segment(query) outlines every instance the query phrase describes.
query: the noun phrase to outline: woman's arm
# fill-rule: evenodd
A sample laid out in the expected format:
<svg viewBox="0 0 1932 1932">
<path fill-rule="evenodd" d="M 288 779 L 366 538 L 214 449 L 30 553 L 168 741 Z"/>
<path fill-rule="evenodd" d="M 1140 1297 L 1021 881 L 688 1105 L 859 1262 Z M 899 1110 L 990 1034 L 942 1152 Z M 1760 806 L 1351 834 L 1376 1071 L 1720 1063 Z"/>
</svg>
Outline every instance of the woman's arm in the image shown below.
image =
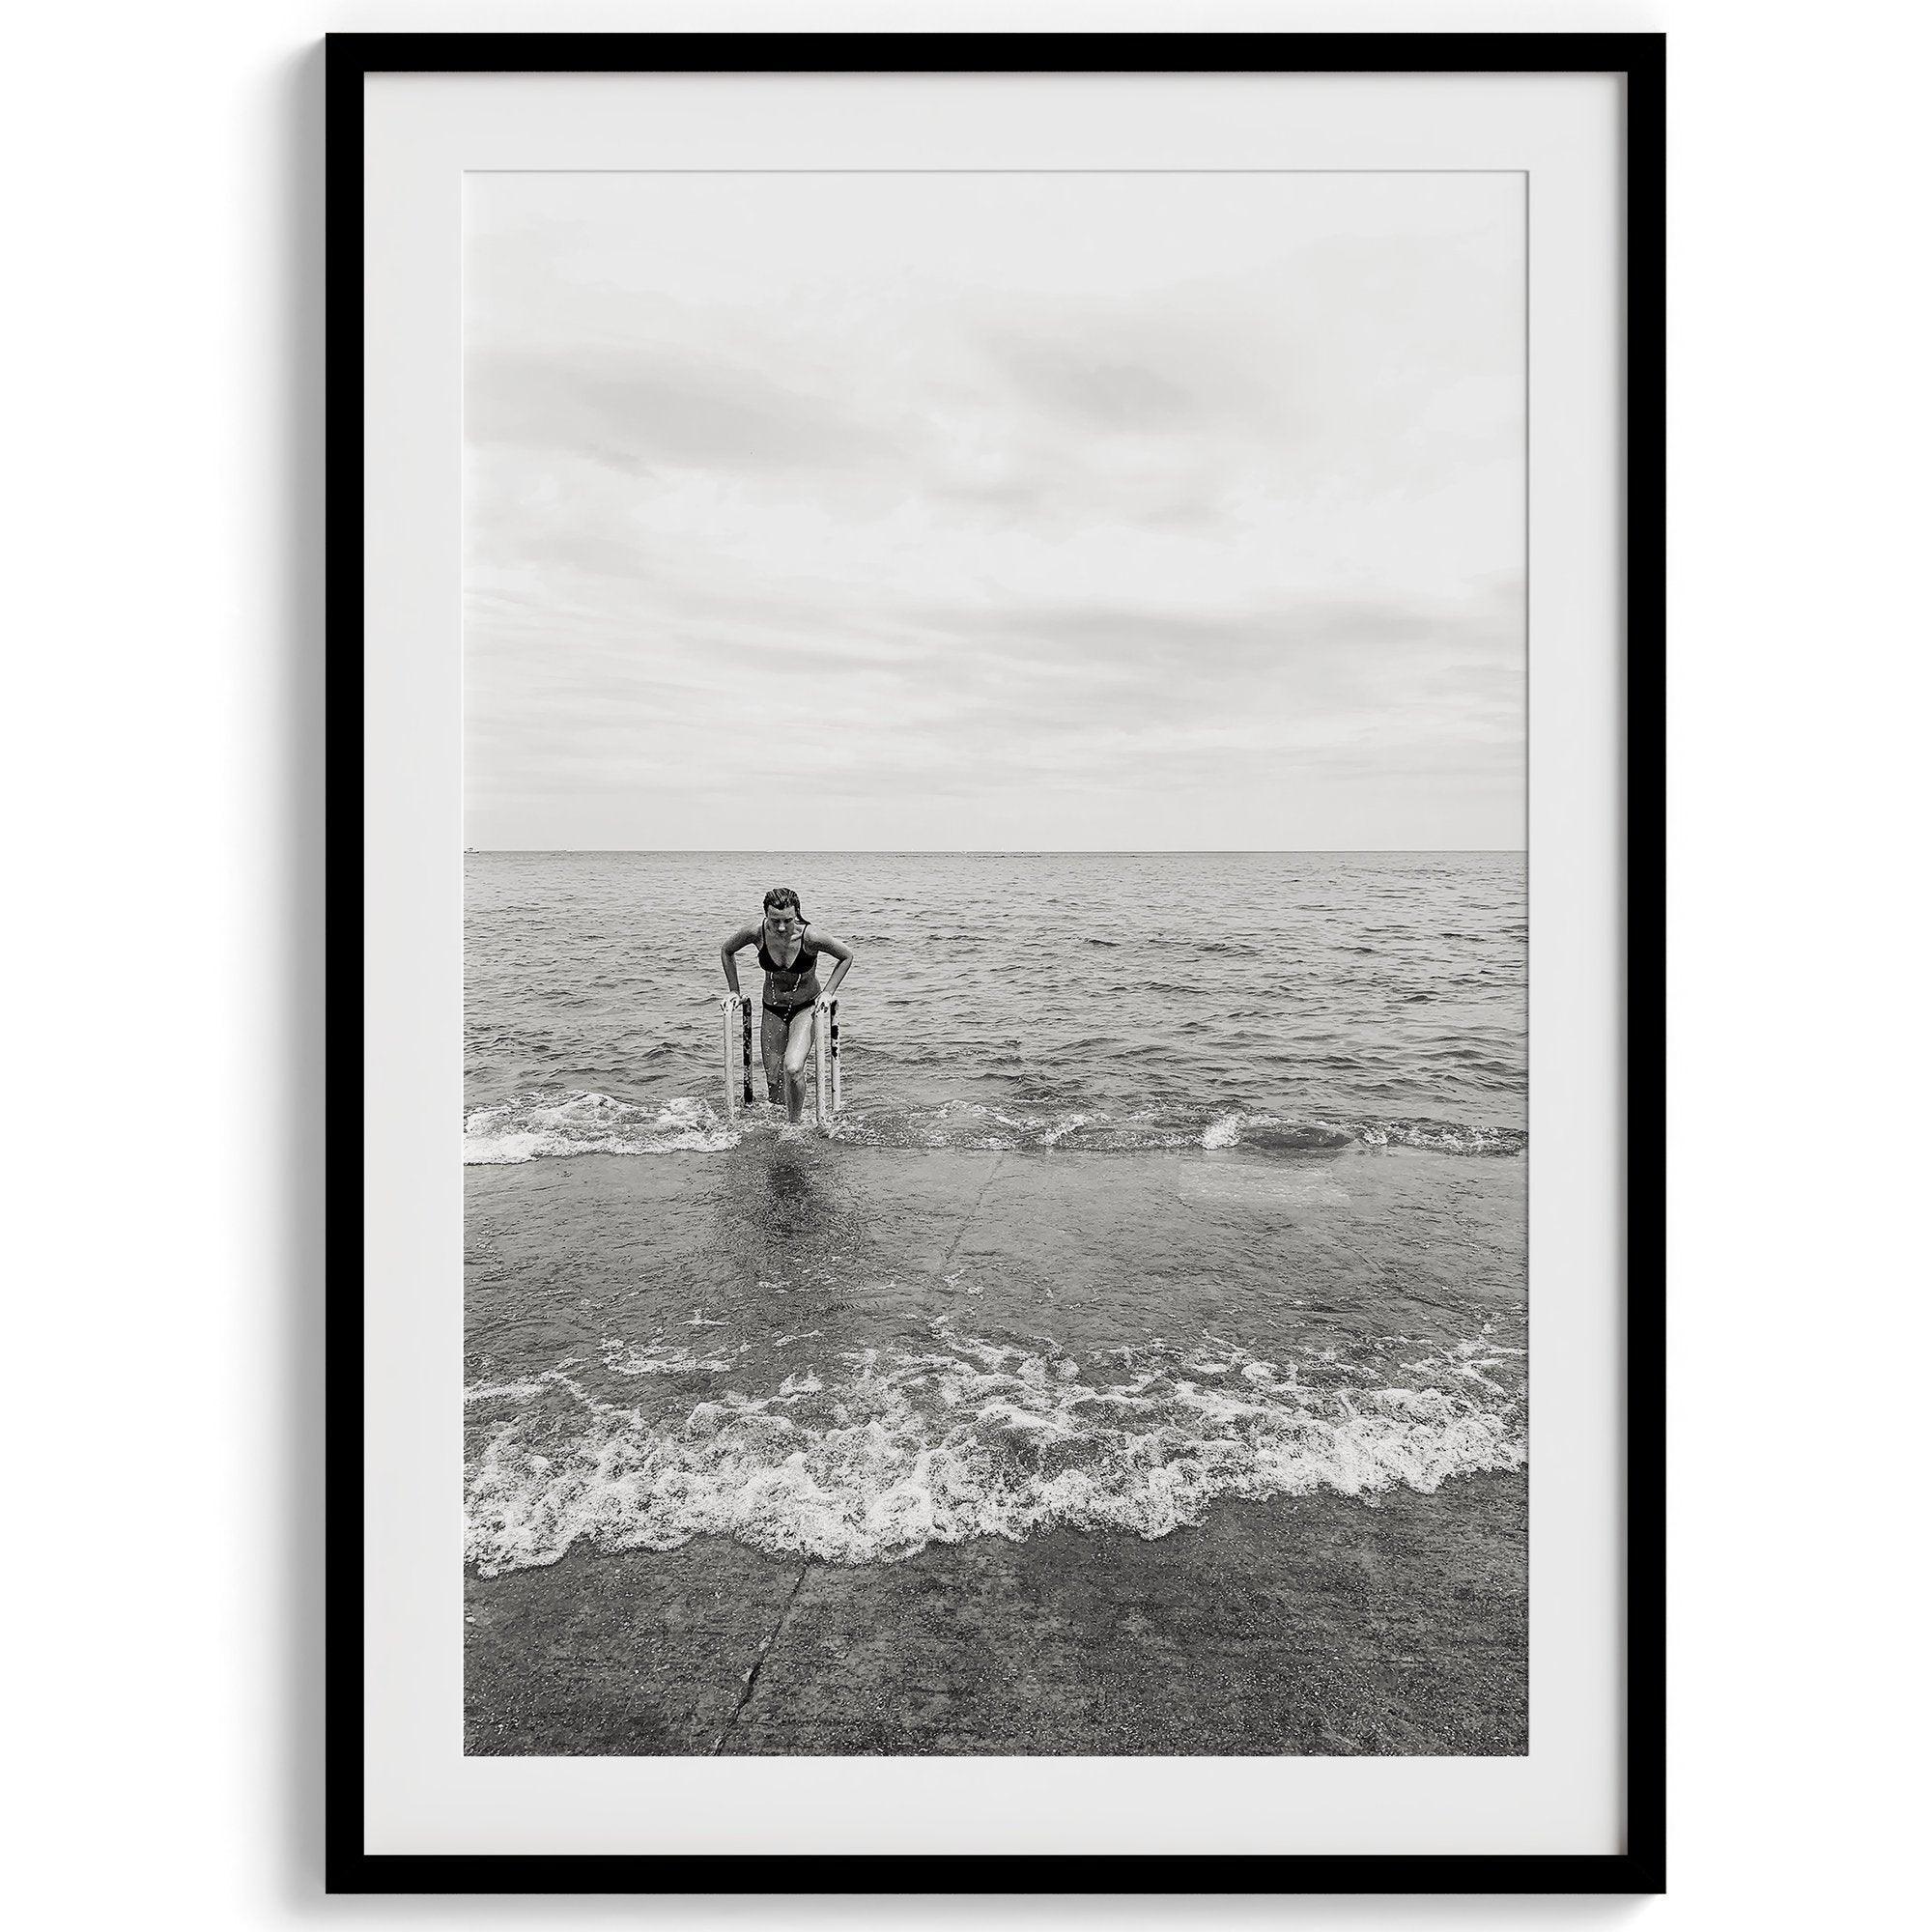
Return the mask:
<svg viewBox="0 0 1932 1932">
<path fill-rule="evenodd" d="M 735 954 L 757 938 L 760 928 L 754 924 L 740 928 L 724 942 L 721 948 L 721 960 L 728 985 L 733 993 L 740 993 Z"/>
<path fill-rule="evenodd" d="M 851 949 L 837 939 L 814 932 L 812 938 L 816 952 L 832 955 L 838 962 L 822 988 L 820 998 L 830 998 L 848 971 L 854 956 Z"/>
</svg>

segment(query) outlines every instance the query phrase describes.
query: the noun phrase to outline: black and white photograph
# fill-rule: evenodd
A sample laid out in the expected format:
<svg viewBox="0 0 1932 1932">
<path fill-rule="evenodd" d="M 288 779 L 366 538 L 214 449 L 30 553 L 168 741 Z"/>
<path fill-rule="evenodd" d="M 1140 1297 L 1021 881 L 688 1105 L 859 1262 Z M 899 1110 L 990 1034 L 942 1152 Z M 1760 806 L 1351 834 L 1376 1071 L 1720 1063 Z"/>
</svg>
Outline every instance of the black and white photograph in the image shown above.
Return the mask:
<svg viewBox="0 0 1932 1932">
<path fill-rule="evenodd" d="M 1264 1915 L 1312 1932 L 1642 1918 L 1646 1932 L 1910 1924 L 1921 1904 L 1924 1243 L 1912 1217 L 1925 1088 L 1923 502 L 1922 14 L 1856 0 L 1815 22 L 1722 0 L 1562 9 L 870 0 L 491 6 L 108 5 L 23 14 L 12 62 L 10 502 L 9 1421 L 15 1471 L 7 1895 L 21 1925 L 209 1932 L 650 1918 L 654 1932 L 815 1918 L 1061 1932 L 1096 1898 L 1112 1931 Z"/>
<path fill-rule="evenodd" d="M 1520 172 L 477 173 L 464 206 L 465 1750 L 471 1755 L 1520 1755 L 1527 1750 L 1525 179 Z"/>
</svg>

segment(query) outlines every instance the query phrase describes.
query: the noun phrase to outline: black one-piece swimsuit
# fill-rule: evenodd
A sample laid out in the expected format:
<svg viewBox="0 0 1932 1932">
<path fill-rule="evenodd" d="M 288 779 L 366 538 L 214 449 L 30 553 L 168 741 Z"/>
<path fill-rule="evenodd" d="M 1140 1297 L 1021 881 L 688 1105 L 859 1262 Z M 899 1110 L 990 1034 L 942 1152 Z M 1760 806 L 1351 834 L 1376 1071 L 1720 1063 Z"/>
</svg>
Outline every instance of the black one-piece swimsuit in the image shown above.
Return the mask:
<svg viewBox="0 0 1932 1932">
<path fill-rule="evenodd" d="M 816 975 L 817 949 L 807 934 L 801 933 L 800 950 L 791 966 L 781 965 L 768 953 L 762 928 L 758 940 L 757 960 L 766 975 L 762 998 L 763 1009 L 783 1019 L 788 1024 L 795 1013 L 811 1006 L 821 991 Z"/>
</svg>

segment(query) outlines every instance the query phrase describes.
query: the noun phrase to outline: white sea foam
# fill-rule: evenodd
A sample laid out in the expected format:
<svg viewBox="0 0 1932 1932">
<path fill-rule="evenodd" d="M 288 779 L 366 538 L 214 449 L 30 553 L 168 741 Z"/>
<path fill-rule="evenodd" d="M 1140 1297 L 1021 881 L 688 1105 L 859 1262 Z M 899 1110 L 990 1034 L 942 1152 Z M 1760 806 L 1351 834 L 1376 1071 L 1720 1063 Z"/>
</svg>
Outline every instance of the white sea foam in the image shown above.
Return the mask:
<svg viewBox="0 0 1932 1932">
<path fill-rule="evenodd" d="M 699 1534 L 725 1534 L 769 1551 L 842 1562 L 895 1561 L 929 1544 L 994 1534 L 1016 1540 L 1056 1525 L 1122 1529 L 1152 1539 L 1197 1520 L 1217 1496 L 1266 1499 L 1326 1490 L 1369 1499 L 1398 1485 L 1428 1492 L 1458 1473 L 1520 1467 L 1525 1460 L 1521 1402 L 1485 1372 L 1502 1364 L 1483 1347 L 1407 1364 L 1413 1381 L 1389 1387 L 1368 1367 L 1262 1359 L 1232 1344 L 1202 1345 L 1187 1354 L 1126 1350 L 1128 1379 L 1117 1380 L 1056 1349 L 1033 1350 L 953 1334 L 943 1317 L 926 1352 L 863 1350 L 793 1369 L 775 1392 L 755 1396 L 726 1383 L 681 1415 L 658 1416 L 591 1396 L 574 1377 L 554 1373 L 470 1393 L 501 1407 L 468 1473 L 468 1557 L 486 1575 L 555 1561 L 578 1541 L 603 1550 L 673 1548 Z M 662 1341 L 639 1350 L 608 1343 L 621 1374 L 658 1373 L 677 1352 Z M 683 1369 L 716 1373 L 714 1361 L 693 1357 Z"/>
<path fill-rule="evenodd" d="M 604 1340 L 601 1362 L 607 1371 L 624 1377 L 687 1375 L 696 1373 L 719 1374 L 733 1367 L 736 1355 L 714 1352 L 701 1356 L 690 1348 L 662 1343 L 640 1348 L 612 1339 Z"/>
<path fill-rule="evenodd" d="M 591 1153 L 631 1154 L 675 1151 L 720 1151 L 738 1144 L 742 1131 L 721 1122 L 707 1102 L 683 1095 L 649 1104 L 629 1103 L 599 1093 L 579 1093 L 564 1098 L 524 1097 L 472 1111 L 465 1121 L 464 1160 L 467 1165 L 517 1164 L 544 1157 Z"/>
<path fill-rule="evenodd" d="M 1504 1155 L 1521 1152 L 1527 1138 L 1520 1128 L 1413 1120 L 1302 1120 L 1222 1109 L 1203 1118 L 1200 1110 L 1169 1117 L 1152 1110 L 1120 1118 L 1090 1110 L 1006 1111 L 976 1101 L 952 1099 L 934 1107 L 849 1108 L 833 1119 L 829 1138 L 848 1145 L 904 1150 L 1035 1151 L 1057 1150 L 1115 1153 L 1242 1147 L 1252 1152 L 1287 1154 L 1400 1147 L 1452 1154 Z M 762 1103 L 754 1103 L 747 1122 L 731 1123 L 704 1099 L 685 1095 L 653 1102 L 630 1102 L 593 1092 L 526 1095 L 474 1110 L 465 1120 L 464 1160 L 470 1165 L 516 1164 L 552 1156 L 724 1151 L 741 1145 L 747 1132 L 774 1132 L 781 1140 L 816 1138 L 820 1131 L 811 1117 L 791 1124 Z"/>
<path fill-rule="evenodd" d="M 1369 1148 L 1396 1146 L 1441 1153 L 1486 1155 L 1505 1155 L 1520 1152 L 1526 1144 L 1526 1133 L 1517 1128 L 1410 1120 L 1386 1120 L 1354 1122 L 1342 1129 Z"/>
</svg>

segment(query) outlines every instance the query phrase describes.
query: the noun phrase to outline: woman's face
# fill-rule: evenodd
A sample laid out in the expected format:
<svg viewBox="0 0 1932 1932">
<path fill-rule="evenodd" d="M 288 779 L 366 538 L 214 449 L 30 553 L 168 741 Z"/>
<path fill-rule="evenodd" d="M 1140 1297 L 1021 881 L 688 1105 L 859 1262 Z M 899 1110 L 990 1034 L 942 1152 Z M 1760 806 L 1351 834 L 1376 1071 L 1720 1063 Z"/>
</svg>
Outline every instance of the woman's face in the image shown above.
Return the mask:
<svg viewBox="0 0 1932 1932">
<path fill-rule="evenodd" d="M 791 905 L 778 907 L 767 907 L 764 911 L 764 919 L 768 929 L 781 941 L 786 940 L 800 929 L 798 907 Z"/>
</svg>

